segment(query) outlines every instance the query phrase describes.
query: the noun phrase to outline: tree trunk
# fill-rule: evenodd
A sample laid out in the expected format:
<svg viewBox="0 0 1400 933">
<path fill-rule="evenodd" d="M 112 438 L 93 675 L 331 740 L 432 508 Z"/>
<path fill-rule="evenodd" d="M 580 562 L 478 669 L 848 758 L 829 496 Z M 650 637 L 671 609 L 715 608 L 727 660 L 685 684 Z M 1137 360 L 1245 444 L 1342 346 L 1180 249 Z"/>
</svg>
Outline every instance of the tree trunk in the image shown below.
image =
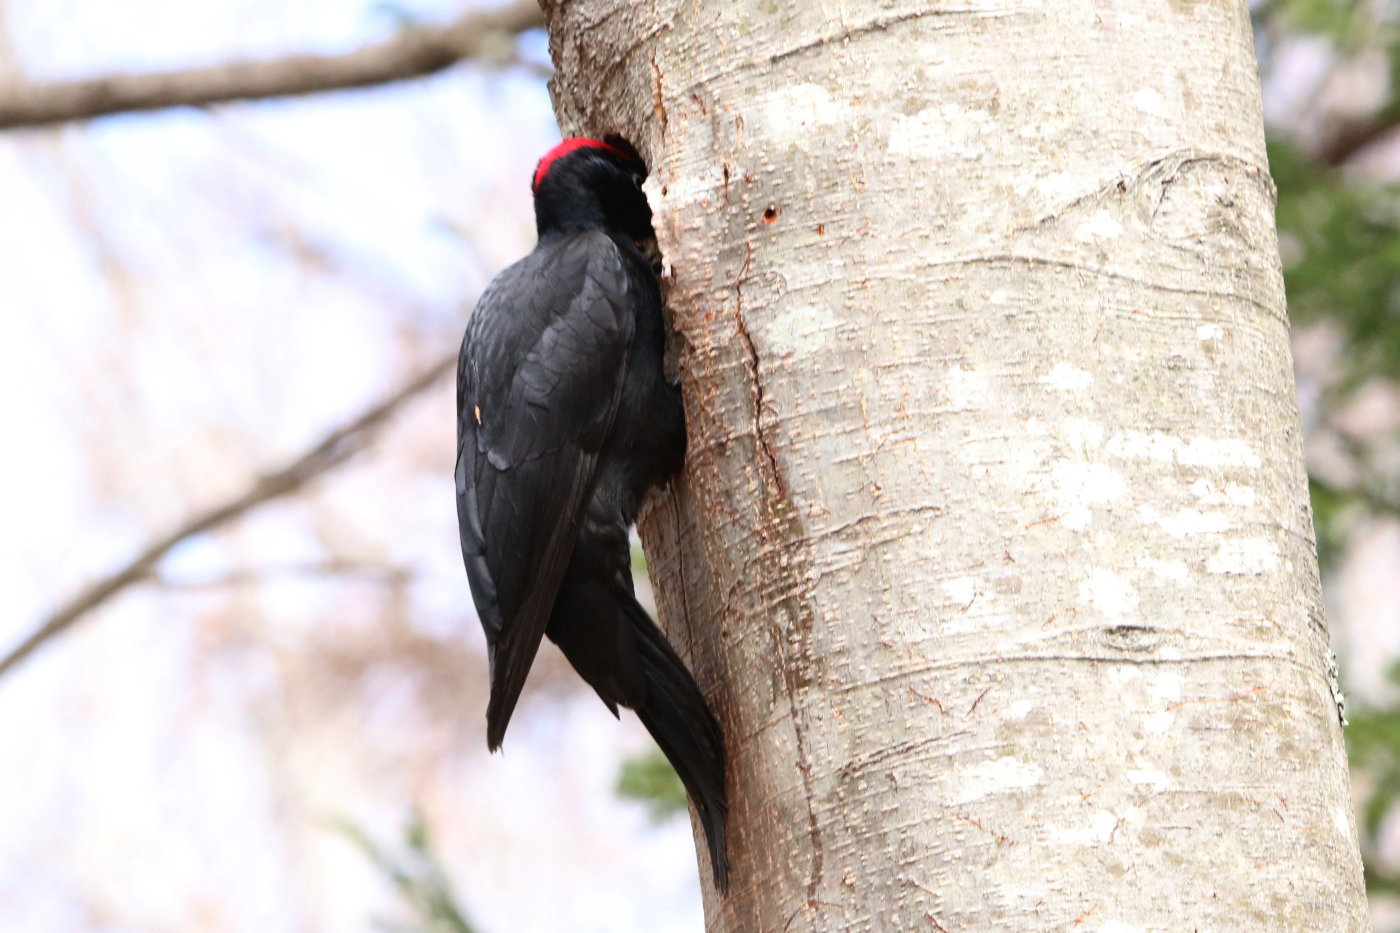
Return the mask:
<svg viewBox="0 0 1400 933">
<path fill-rule="evenodd" d="M 664 625 L 716 706 L 730 750 L 732 892 L 706 894 L 709 931 L 965 930 L 1359 930 L 1368 924 L 1338 714 L 1331 688 L 1247 4 L 1196 0 L 1059 0 L 1042 3 L 766 0 L 569 0 L 549 10 L 557 109 L 565 132 L 622 133 L 648 158 L 691 437 L 686 474 L 642 522 Z"/>
</svg>

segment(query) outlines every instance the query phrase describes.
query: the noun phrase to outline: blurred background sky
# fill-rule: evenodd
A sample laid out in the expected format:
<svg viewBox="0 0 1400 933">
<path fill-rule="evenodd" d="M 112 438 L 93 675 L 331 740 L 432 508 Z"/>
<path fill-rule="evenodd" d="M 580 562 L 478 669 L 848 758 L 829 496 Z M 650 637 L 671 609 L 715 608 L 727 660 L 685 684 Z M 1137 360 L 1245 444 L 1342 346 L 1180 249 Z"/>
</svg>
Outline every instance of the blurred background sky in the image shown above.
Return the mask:
<svg viewBox="0 0 1400 933">
<path fill-rule="evenodd" d="M 651 742 L 630 715 L 619 726 L 547 646 L 502 755 L 487 758 L 482 733 L 484 649 L 460 565 L 450 482 L 454 415 L 450 378 L 400 404 L 364 450 L 304 488 L 179 543 L 153 569 L 0 679 L 0 929 L 19 932 L 365 931 L 386 920 L 419 931 L 697 931 L 703 926 L 689 822 L 617 793 L 625 760 L 642 767 Z M 490 63 L 468 61 L 431 78 L 317 96 L 113 116 L 53 128 L 0 130 L 0 424 L 8 441 L 0 493 L 0 653 L 9 650 L 67 601 L 193 516 L 232 500 L 453 353 L 480 287 L 534 242 L 528 183 L 535 161 L 558 137 L 544 82 L 549 60 L 542 31 L 523 32 Z M 1330 619 L 1354 720 L 1348 732 L 1377 930 L 1400 930 L 1400 689 L 1393 674 L 1400 651 L 1400 253 L 1400 45 L 1394 4 L 1313 0 L 1254 3 L 1302 405 Z M 20 83 L 180 68 L 303 52 L 344 53 L 465 12 L 464 0 L 0 0 L 0 100 Z"/>
</svg>

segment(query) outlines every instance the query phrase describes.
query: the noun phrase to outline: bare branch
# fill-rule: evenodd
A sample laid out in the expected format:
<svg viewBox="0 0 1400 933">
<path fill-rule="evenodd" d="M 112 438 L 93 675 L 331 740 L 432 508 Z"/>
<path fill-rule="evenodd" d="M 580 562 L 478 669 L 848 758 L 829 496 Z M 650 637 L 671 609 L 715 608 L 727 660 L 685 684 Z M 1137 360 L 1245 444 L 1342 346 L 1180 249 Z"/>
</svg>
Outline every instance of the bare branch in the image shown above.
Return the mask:
<svg viewBox="0 0 1400 933">
<path fill-rule="evenodd" d="M 119 113 L 299 95 L 382 84 L 429 75 L 468 58 L 490 58 L 506 38 L 544 24 L 537 0 L 518 0 L 500 8 L 468 13 L 443 26 L 411 26 L 391 39 L 342 55 L 296 55 L 264 61 L 233 63 L 178 71 L 117 75 L 61 82 L 0 84 L 0 129 L 45 126 Z"/>
<path fill-rule="evenodd" d="M 299 580 L 323 578 L 353 578 L 386 586 L 398 586 L 410 582 L 415 574 L 413 568 L 405 565 L 335 559 L 282 564 L 237 569 L 218 577 L 186 581 L 173 579 L 159 573 L 150 578 L 152 583 L 170 591 L 200 591 L 251 586 L 288 580 Z"/>
<path fill-rule="evenodd" d="M 172 531 L 152 543 L 122 567 L 92 583 L 58 608 L 14 649 L 0 659 L 0 677 L 28 658 L 34 651 L 127 588 L 151 577 L 160 561 L 175 547 L 191 538 L 217 528 L 267 502 L 291 494 L 363 449 L 397 411 L 452 370 L 456 360 L 454 353 L 433 363 L 389 396 L 330 433 L 302 455 L 277 471 L 255 479 L 245 491 L 225 502 L 193 516 Z"/>
<path fill-rule="evenodd" d="M 1400 126 L 1400 105 L 1391 104 L 1379 112 L 1367 118 L 1346 122 L 1336 126 L 1328 137 L 1323 139 L 1316 149 L 1318 158 L 1325 164 L 1334 167 L 1345 165 L 1363 150 L 1384 140 Z"/>
</svg>

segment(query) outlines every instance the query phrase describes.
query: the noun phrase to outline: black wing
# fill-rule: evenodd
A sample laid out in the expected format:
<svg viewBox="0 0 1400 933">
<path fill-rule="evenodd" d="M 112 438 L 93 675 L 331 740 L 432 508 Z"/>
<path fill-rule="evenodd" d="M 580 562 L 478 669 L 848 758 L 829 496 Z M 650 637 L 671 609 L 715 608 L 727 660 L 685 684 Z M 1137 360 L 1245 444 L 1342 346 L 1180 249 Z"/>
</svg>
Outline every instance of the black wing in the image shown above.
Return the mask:
<svg viewBox="0 0 1400 933">
<path fill-rule="evenodd" d="M 546 627 L 596 476 L 598 460 L 616 413 L 635 325 L 636 289 L 631 288 L 619 247 L 605 234 L 591 230 L 545 244 L 495 278 L 469 321 L 459 360 L 457 494 L 460 540 L 471 590 L 487 638 L 490 661 L 491 696 L 487 714 L 489 748 L 499 746 Z"/>
</svg>

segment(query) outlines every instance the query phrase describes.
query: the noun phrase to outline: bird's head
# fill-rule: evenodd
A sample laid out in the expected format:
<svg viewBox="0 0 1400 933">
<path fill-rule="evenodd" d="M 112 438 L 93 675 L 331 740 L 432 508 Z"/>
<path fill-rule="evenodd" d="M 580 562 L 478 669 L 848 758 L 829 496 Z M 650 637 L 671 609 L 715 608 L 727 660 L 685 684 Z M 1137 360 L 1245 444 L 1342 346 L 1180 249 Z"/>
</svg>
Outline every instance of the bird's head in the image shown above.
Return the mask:
<svg viewBox="0 0 1400 933">
<path fill-rule="evenodd" d="M 646 166 L 632 147 L 621 140 L 602 141 L 584 137 L 574 137 L 564 140 L 547 152 L 536 167 L 532 183 L 539 236 L 592 228 L 614 230 L 638 241 L 654 239 L 650 208 L 640 186 L 647 176 Z"/>
</svg>

